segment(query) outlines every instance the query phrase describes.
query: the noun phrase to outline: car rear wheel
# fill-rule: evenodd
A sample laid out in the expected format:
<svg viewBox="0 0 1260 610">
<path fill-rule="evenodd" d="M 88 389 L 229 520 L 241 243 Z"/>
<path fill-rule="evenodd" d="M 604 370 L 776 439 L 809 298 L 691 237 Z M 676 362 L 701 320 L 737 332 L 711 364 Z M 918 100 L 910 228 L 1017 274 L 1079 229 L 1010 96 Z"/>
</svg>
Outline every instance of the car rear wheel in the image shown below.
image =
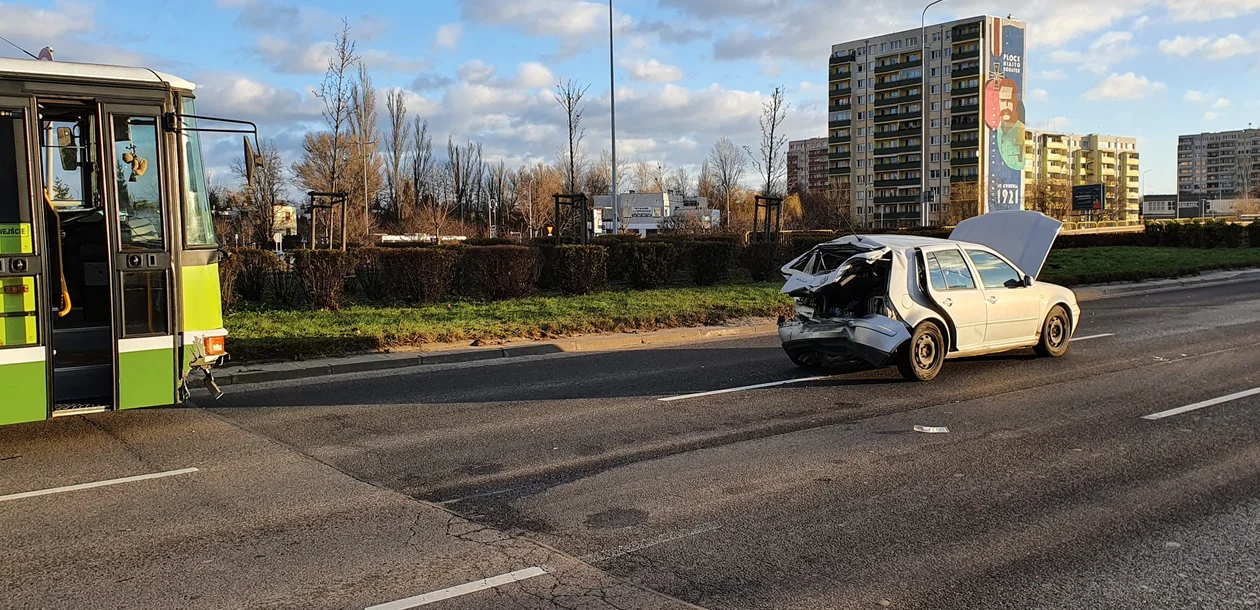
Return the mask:
<svg viewBox="0 0 1260 610">
<path fill-rule="evenodd" d="M 1063 307 L 1056 305 L 1049 312 L 1043 324 L 1040 340 L 1035 349 L 1037 354 L 1044 357 L 1060 357 L 1066 354 L 1070 348 L 1071 330 L 1071 318 Z"/>
<path fill-rule="evenodd" d="M 794 353 L 788 352 L 788 357 L 795 365 L 803 369 L 811 370 L 815 370 L 823 368 L 822 360 L 816 354 L 806 353 Z"/>
<path fill-rule="evenodd" d="M 931 322 L 925 322 L 916 327 L 911 337 L 898 352 L 898 369 L 905 378 L 914 381 L 930 381 L 938 375 L 944 363 L 947 350 L 943 334 L 939 326 Z"/>
</svg>

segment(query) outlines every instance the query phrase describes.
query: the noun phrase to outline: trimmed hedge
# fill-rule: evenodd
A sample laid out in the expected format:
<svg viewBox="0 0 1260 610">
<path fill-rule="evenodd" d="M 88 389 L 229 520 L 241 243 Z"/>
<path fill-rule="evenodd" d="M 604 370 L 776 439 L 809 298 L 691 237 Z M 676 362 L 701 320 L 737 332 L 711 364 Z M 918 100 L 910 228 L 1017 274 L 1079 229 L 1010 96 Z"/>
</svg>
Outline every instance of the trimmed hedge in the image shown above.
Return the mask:
<svg viewBox="0 0 1260 610">
<path fill-rule="evenodd" d="M 608 251 L 607 247 L 596 245 L 560 245 L 551 248 L 549 259 L 549 286 L 568 294 L 587 294 L 603 288 L 607 285 L 608 279 L 607 267 Z"/>
<path fill-rule="evenodd" d="M 262 302 L 266 297 L 272 275 L 281 269 L 281 262 L 275 253 L 269 250 L 246 248 L 241 248 L 234 251 L 234 258 L 238 260 L 239 272 L 235 285 L 237 292 L 241 299 L 252 302 Z"/>
<path fill-rule="evenodd" d="M 336 250 L 299 250 L 294 253 L 294 270 L 299 281 L 307 302 L 317 309 L 339 309 L 343 299 L 347 275 L 353 270 L 357 261 L 355 253 Z"/>
<path fill-rule="evenodd" d="M 350 284 L 351 290 L 356 297 L 372 301 L 384 301 L 391 295 L 391 288 L 380 264 L 381 249 L 371 247 L 358 249 L 353 251 L 356 259 Z"/>
<path fill-rule="evenodd" d="M 1253 221 L 1248 227 L 1248 241 L 1250 246 L 1260 248 L 1260 221 Z"/>
<path fill-rule="evenodd" d="M 678 259 L 678 251 L 674 244 L 665 242 L 642 242 L 631 245 L 629 252 L 629 280 L 631 285 L 636 288 L 654 288 L 663 286 L 669 283 L 676 273 L 676 263 Z"/>
<path fill-rule="evenodd" d="M 378 256 L 381 270 L 389 286 L 391 296 L 412 304 L 423 304 L 440 302 L 451 295 L 456 269 L 462 254 L 458 249 L 432 247 L 434 248 L 400 248 L 381 251 Z"/>
<path fill-rule="evenodd" d="M 686 246 L 686 255 L 692 280 L 698 285 L 711 285 L 728 278 L 731 269 L 735 264 L 735 256 L 737 249 L 735 243 L 728 241 L 706 241 L 694 241 Z"/>
<path fill-rule="evenodd" d="M 541 267 L 538 249 L 524 246 L 498 245 L 460 248 L 462 255 L 457 269 L 460 296 L 490 300 L 499 300 L 527 296 L 535 291 L 539 280 Z"/>
<path fill-rule="evenodd" d="M 229 311 L 234 308 L 238 300 L 236 285 L 241 271 L 241 261 L 234 251 L 227 251 L 225 256 L 221 257 L 218 267 L 221 297 L 221 306 L 224 311 Z"/>
</svg>

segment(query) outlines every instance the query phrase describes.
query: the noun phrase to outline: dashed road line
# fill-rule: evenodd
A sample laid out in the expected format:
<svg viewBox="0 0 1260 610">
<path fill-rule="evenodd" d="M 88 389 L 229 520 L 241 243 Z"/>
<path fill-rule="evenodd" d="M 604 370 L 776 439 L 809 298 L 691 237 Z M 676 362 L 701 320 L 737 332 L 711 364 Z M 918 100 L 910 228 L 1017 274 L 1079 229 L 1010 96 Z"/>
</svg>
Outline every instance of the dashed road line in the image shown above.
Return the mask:
<svg viewBox="0 0 1260 610">
<path fill-rule="evenodd" d="M 1260 388 L 1252 388 L 1254 389 L 1239 392 L 1225 396 L 1143 416 L 1142 419 L 1151 420 L 1156 420 L 1177 415 L 1204 408 L 1238 400 L 1252 396 L 1260 395 Z"/>
<path fill-rule="evenodd" d="M 703 392 L 659 398 L 659 401 L 666 402 L 717 395 L 755 389 L 779 386 L 798 383 L 831 379 L 835 376 L 812 376 L 814 377 L 796 378 L 773 382 L 736 387 Z"/>
<path fill-rule="evenodd" d="M 0 502 L 41 496 L 120 484 L 139 481 L 173 476 L 191 473 L 200 471 L 196 468 L 185 468 L 175 470 L 106 480 L 47 489 L 19 493 L 0 496 Z"/>
<path fill-rule="evenodd" d="M 540 576 L 549 573 L 546 568 L 539 566 L 527 568 L 423 594 L 378 605 L 370 606 L 365 610 L 406 610 L 465 595 Z"/>
<path fill-rule="evenodd" d="M 623 545 L 595 553 L 590 554 L 577 558 L 581 561 L 588 563 L 598 563 L 678 540 L 720 529 L 719 523 L 710 522 L 691 529 L 665 533 L 655 537 Z"/>
</svg>

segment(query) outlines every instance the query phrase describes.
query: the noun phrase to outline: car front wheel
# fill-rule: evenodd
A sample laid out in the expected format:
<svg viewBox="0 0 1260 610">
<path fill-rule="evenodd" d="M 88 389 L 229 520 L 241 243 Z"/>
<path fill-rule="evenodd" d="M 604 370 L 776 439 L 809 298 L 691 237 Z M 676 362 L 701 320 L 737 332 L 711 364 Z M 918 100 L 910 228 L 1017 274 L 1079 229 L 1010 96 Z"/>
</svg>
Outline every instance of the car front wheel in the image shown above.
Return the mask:
<svg viewBox="0 0 1260 610">
<path fill-rule="evenodd" d="M 938 375 L 944 363 L 947 350 L 943 334 L 939 326 L 931 322 L 925 322 L 916 327 L 910 339 L 903 345 L 898 354 L 898 369 L 905 379 L 915 381 L 930 381 Z"/>
<path fill-rule="evenodd" d="M 1071 320 L 1066 310 L 1061 306 L 1057 305 L 1050 310 L 1044 322 L 1040 339 L 1035 349 L 1037 354 L 1044 357 L 1060 357 L 1066 354 L 1070 348 L 1071 330 Z"/>
</svg>

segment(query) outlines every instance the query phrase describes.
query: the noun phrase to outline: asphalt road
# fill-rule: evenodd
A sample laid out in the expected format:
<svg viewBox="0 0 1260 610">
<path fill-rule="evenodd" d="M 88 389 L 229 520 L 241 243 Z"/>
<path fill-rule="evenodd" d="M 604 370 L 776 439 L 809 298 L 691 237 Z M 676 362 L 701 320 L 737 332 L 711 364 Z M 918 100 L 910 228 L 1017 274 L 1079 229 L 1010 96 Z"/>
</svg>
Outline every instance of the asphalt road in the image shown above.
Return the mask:
<svg viewBox="0 0 1260 610">
<path fill-rule="evenodd" d="M 1049 361 L 1024 352 L 952 361 L 932 384 L 903 383 L 893 370 L 857 372 L 816 380 L 665 401 L 669 398 L 816 375 L 793 368 L 771 336 L 604 354 L 563 355 L 233 389 L 214 407 L 111 414 L 0 429 L 0 495 L 187 466 L 197 473 L 0 503 L 0 573 L 16 575 L 0 588 L 0 606 L 364 607 L 505 574 L 528 578 L 433 603 L 433 608 L 981 608 L 1216 608 L 1260 605 L 1260 393 L 1152 421 L 1144 416 L 1260 387 L 1260 281 L 1089 303 L 1070 355 Z M 947 426 L 948 434 L 913 433 L 914 425 Z"/>
</svg>

